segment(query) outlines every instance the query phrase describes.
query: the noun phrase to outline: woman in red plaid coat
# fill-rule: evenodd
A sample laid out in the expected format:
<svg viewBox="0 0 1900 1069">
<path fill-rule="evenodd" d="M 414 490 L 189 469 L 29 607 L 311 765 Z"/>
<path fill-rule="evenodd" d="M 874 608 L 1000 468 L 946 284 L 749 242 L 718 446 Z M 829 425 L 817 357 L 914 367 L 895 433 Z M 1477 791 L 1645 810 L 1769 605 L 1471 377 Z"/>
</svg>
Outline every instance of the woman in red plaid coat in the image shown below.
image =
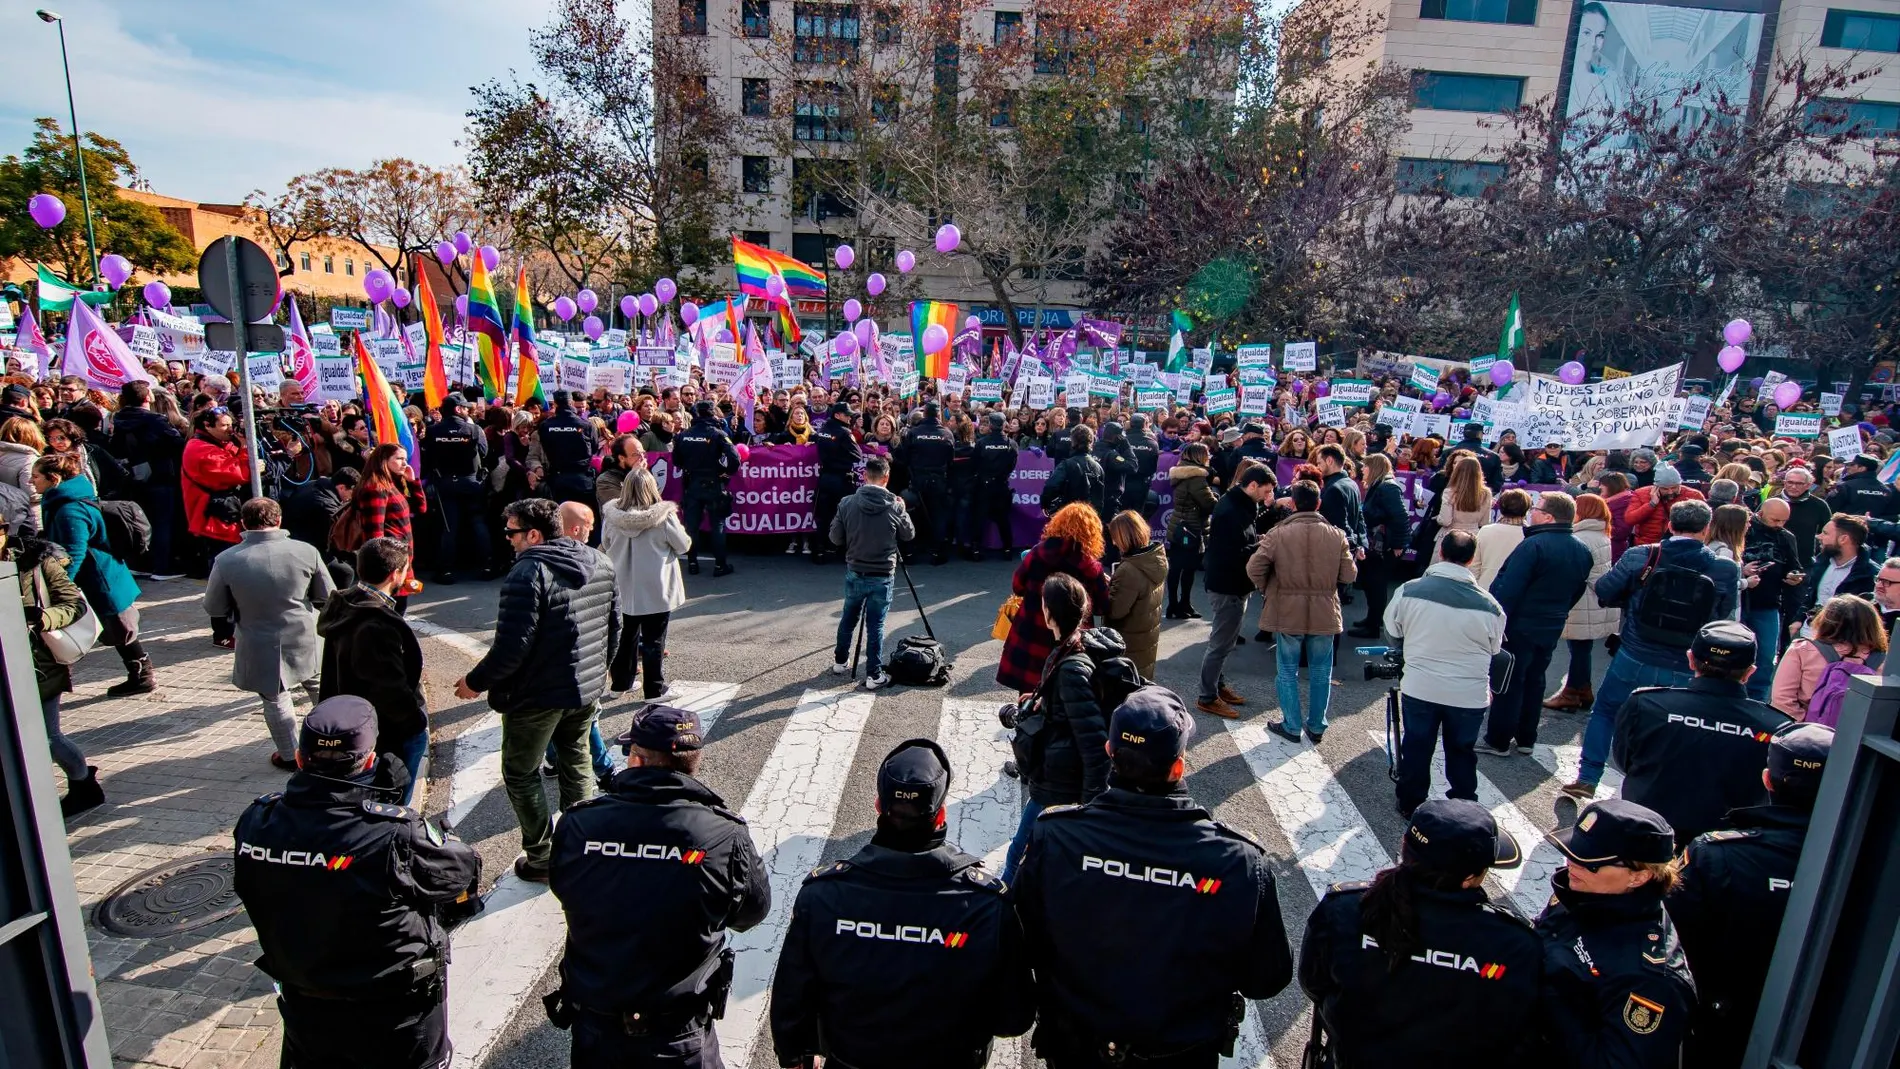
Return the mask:
<svg viewBox="0 0 1900 1069">
<path fill-rule="evenodd" d="M 1023 600 L 1013 616 L 996 675 L 998 683 L 1017 693 L 1029 693 L 1037 688 L 1056 640 L 1043 621 L 1042 592 L 1043 582 L 1052 574 L 1067 573 L 1083 584 L 1093 607 L 1108 604 L 1107 580 L 1101 561 L 1104 550 L 1104 534 L 1100 518 L 1088 502 L 1074 502 L 1058 510 L 1045 525 L 1039 544 L 1023 557 L 1013 577 L 1012 591 Z"/>
</svg>

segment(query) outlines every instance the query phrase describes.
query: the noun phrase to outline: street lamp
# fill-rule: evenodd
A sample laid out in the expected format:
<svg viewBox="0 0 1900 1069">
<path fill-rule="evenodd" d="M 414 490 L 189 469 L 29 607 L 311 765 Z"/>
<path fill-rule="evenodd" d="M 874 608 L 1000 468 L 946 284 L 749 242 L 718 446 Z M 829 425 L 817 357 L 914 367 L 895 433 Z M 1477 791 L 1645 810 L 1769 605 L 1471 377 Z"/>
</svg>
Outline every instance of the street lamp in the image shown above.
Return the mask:
<svg viewBox="0 0 1900 1069">
<path fill-rule="evenodd" d="M 42 22 L 58 25 L 72 129 L 86 228 L 92 283 L 96 286 L 99 277 L 98 256 L 80 133 L 77 118 L 62 18 L 59 14 L 45 9 L 38 9 L 35 14 Z"/>
</svg>

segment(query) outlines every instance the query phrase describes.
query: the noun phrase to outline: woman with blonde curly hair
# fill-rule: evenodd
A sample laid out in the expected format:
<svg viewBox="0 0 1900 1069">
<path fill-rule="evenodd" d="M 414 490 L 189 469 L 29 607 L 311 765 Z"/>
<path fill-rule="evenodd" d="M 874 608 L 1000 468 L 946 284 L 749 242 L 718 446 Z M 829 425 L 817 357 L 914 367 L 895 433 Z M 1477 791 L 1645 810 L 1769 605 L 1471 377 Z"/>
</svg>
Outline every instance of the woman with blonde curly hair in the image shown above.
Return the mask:
<svg viewBox="0 0 1900 1069">
<path fill-rule="evenodd" d="M 997 682 L 1018 694 L 1034 690 L 1043 676 L 1046 661 L 1056 645 L 1056 637 L 1044 623 L 1041 600 L 1043 584 L 1051 575 L 1068 574 L 1081 582 L 1092 606 L 1101 607 L 1109 603 L 1108 586 L 1101 560 L 1106 546 L 1101 518 L 1087 501 L 1075 501 L 1062 507 L 1046 523 L 1038 544 L 1023 556 L 1012 579 L 1012 593 L 1023 600 L 1013 615 L 996 674 Z"/>
</svg>

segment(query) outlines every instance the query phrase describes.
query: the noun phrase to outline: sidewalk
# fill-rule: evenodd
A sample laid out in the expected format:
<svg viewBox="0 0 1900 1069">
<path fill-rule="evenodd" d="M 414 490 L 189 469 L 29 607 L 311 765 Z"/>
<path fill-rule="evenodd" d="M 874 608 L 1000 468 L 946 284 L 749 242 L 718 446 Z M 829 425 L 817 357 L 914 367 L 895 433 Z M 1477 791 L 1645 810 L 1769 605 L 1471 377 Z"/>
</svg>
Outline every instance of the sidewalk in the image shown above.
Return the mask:
<svg viewBox="0 0 1900 1069">
<path fill-rule="evenodd" d="M 255 935 L 243 911 L 202 928 L 150 939 L 112 935 L 96 927 L 94 911 L 100 901 L 138 873 L 166 863 L 231 851 L 235 819 L 257 796 L 282 789 L 287 777 L 268 763 L 272 746 L 255 697 L 228 684 L 232 654 L 211 645 L 208 621 L 200 609 L 201 581 L 143 582 L 141 637 L 157 668 L 159 691 L 130 699 L 105 698 L 104 689 L 124 678 L 122 664 L 110 648 L 97 649 L 75 668 L 75 690 L 63 704 L 62 727 L 98 768 L 108 803 L 69 822 L 69 844 L 114 1065 L 139 1069 L 274 1069 L 279 1064 L 278 1019 L 269 979 L 256 969 Z"/>
</svg>

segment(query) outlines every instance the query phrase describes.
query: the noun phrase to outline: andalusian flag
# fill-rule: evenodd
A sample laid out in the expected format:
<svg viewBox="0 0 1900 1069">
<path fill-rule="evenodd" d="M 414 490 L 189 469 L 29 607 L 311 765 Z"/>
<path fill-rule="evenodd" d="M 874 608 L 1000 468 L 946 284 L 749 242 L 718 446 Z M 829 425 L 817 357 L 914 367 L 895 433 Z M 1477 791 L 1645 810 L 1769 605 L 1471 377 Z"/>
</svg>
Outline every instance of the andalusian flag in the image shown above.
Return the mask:
<svg viewBox="0 0 1900 1069">
<path fill-rule="evenodd" d="M 427 351 L 424 357 L 423 391 L 426 409 L 432 411 L 437 410 L 449 392 L 443 349 L 445 338 L 443 322 L 429 283 L 426 262 L 418 255 L 415 262 L 416 291 L 415 296 L 418 312 L 427 334 Z"/>
<path fill-rule="evenodd" d="M 1186 344 L 1181 330 L 1177 329 L 1173 334 L 1170 342 L 1166 361 L 1163 370 L 1169 373 L 1178 373 L 1186 368 L 1191 354 Z"/>
<path fill-rule="evenodd" d="M 515 298 L 512 330 L 518 374 L 515 403 L 519 405 L 532 400 L 545 404 L 546 397 L 541 385 L 539 375 L 537 349 L 532 319 L 532 309 L 529 285 L 524 263 L 519 266 Z"/>
<path fill-rule="evenodd" d="M 110 303 L 117 294 L 112 291 L 86 291 L 62 279 L 43 264 L 36 264 L 37 278 L 37 301 L 40 311 L 69 312 L 75 296 L 88 305 L 96 307 Z"/>
<path fill-rule="evenodd" d="M 419 452 L 412 429 L 403 411 L 401 395 L 392 387 L 381 369 L 369 354 L 363 343 L 361 331 L 352 334 L 359 376 L 363 382 L 364 411 L 370 422 L 372 435 L 376 444 L 398 444 L 403 448 L 408 465 L 415 476 L 420 479 Z"/>
<path fill-rule="evenodd" d="M 498 398 L 504 395 L 509 373 L 507 333 L 486 267 L 481 256 L 471 256 L 472 270 L 468 298 L 468 330 L 475 338 L 477 345 L 476 372 L 487 398 Z"/>
<path fill-rule="evenodd" d="M 959 326 L 957 322 L 958 308 L 954 302 L 917 301 L 910 304 L 911 326 L 917 368 L 921 379 L 947 379 L 953 350 L 948 340 L 955 337 Z M 923 335 L 932 324 L 943 326 L 947 344 L 934 354 L 926 354 L 923 343 Z"/>
<path fill-rule="evenodd" d="M 1522 348 L 1526 345 L 1526 335 L 1523 317 L 1520 308 L 1518 295 L 1514 290 L 1506 317 L 1501 331 L 1496 359 L 1508 362 L 1513 351 Z"/>
<path fill-rule="evenodd" d="M 786 296 L 822 297 L 828 292 L 825 273 L 794 258 L 741 240 L 735 235 L 732 240 L 736 280 L 741 293 L 764 298 L 771 296 L 767 288 L 767 280 L 775 273 L 784 280 Z"/>
</svg>

